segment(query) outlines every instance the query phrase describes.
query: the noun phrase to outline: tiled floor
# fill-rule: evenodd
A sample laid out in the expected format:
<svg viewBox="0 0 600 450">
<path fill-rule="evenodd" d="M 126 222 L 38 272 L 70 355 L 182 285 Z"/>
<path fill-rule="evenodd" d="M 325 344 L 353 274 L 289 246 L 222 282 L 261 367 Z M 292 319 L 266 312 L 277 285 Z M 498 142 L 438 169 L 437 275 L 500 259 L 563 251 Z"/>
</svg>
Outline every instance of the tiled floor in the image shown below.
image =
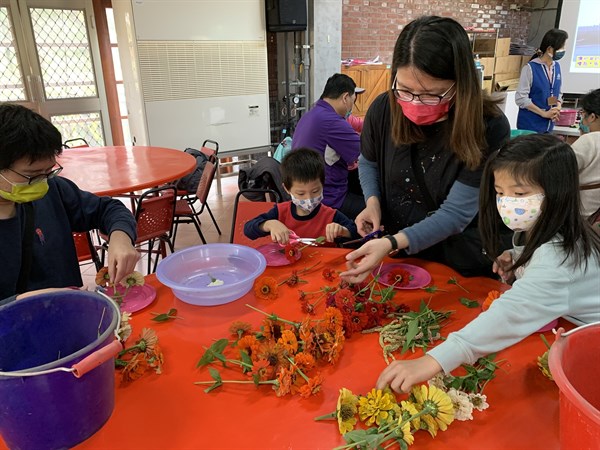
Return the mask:
<svg viewBox="0 0 600 450">
<path fill-rule="evenodd" d="M 217 196 L 217 190 L 216 181 L 213 182 L 207 202 L 223 234 L 219 235 L 214 224 L 206 210 L 201 214 L 201 228 L 207 243 L 212 243 L 219 242 L 228 243 L 231 229 L 234 202 L 235 196 L 238 191 L 237 176 L 226 177 L 221 179 L 222 191 L 222 196 Z M 193 224 L 181 224 L 178 230 L 175 245 L 175 251 L 192 246 L 201 244 L 202 242 Z M 93 264 L 83 264 L 81 267 L 84 286 L 95 286 L 94 282 L 96 270 Z M 145 274 L 147 271 L 147 258 L 145 255 L 138 263 L 136 270 Z"/>
</svg>

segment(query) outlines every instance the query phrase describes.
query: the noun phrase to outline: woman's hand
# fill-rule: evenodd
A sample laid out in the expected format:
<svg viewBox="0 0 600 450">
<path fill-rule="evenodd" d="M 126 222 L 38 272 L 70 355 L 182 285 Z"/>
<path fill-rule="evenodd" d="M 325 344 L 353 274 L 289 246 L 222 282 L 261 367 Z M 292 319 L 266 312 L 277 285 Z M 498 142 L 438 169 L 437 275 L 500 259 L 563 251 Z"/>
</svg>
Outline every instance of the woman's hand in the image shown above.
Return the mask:
<svg viewBox="0 0 600 450">
<path fill-rule="evenodd" d="M 277 220 L 267 220 L 263 225 L 264 231 L 270 233 L 272 241 L 279 244 L 283 245 L 287 245 L 289 241 L 289 236 L 291 232 L 283 223 Z"/>
<path fill-rule="evenodd" d="M 560 110 L 554 107 L 542 112 L 541 116 L 547 119 L 554 121 L 558 120 L 560 116 Z"/>
<path fill-rule="evenodd" d="M 387 239 L 374 239 L 364 244 L 358 249 L 346 255 L 347 264 L 348 270 L 339 274 L 346 281 L 353 283 L 358 283 L 365 279 L 371 272 L 392 249 L 391 242 Z"/>
<path fill-rule="evenodd" d="M 109 239 L 109 243 L 107 264 L 110 283 L 118 284 L 124 278 L 135 270 L 136 264 L 140 257 L 138 252 L 133 245 L 128 234 L 120 230 L 112 231 Z"/>
<path fill-rule="evenodd" d="M 511 284 L 514 281 L 515 277 L 513 272 L 507 269 L 513 265 L 512 253 L 508 250 L 506 250 L 498 257 L 494 261 L 492 269 L 494 273 L 497 273 L 501 278 L 503 282 Z"/>
<path fill-rule="evenodd" d="M 386 368 L 381 373 L 376 384 L 376 389 L 383 389 L 388 386 L 395 391 L 401 393 L 406 393 L 410 391 L 413 385 L 429 380 L 435 375 L 443 369 L 436 360 L 430 356 L 426 355 L 417 359 L 409 360 L 394 361 Z"/>
<path fill-rule="evenodd" d="M 381 222 L 381 206 L 378 198 L 374 197 L 370 197 L 367 201 L 365 209 L 356 217 L 355 222 L 357 226 L 357 230 L 360 235 L 364 237 L 366 235 L 380 228 Z"/>
</svg>

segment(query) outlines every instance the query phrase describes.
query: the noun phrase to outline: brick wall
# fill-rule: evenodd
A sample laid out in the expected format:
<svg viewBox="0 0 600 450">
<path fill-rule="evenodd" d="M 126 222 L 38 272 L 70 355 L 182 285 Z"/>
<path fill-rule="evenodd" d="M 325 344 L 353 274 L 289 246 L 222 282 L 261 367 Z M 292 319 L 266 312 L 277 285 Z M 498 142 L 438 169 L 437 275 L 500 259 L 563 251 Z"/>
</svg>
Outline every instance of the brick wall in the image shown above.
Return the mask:
<svg viewBox="0 0 600 450">
<path fill-rule="evenodd" d="M 495 0 L 476 0 L 478 2 L 442 0 L 343 0 L 342 23 L 342 59 L 352 58 L 371 59 L 378 55 L 384 63 L 391 63 L 394 44 L 404 25 L 423 15 L 436 15 L 453 18 L 465 27 L 488 28 L 498 28 L 500 37 L 509 37 L 516 42 L 525 43 L 527 38 L 531 12 L 509 10 L 512 3 L 531 7 L 532 0 L 507 1 Z"/>
</svg>

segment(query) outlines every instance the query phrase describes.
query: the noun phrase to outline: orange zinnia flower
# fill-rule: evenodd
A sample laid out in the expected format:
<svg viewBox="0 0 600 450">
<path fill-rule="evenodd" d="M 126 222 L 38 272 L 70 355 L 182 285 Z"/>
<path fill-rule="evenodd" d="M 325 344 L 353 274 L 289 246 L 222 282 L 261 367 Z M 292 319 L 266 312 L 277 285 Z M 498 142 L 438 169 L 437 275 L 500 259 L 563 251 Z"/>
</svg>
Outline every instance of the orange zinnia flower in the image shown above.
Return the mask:
<svg viewBox="0 0 600 450">
<path fill-rule="evenodd" d="M 277 375 L 277 379 L 278 383 L 274 388 L 278 397 L 284 396 L 290 392 L 294 380 L 293 377 L 294 371 L 288 368 L 282 367 L 279 371 Z"/>
<path fill-rule="evenodd" d="M 244 322 L 240 321 L 234 321 L 231 325 L 229 329 L 229 332 L 233 335 L 238 337 L 238 339 L 247 334 L 251 331 L 252 327 L 249 323 Z"/>
<path fill-rule="evenodd" d="M 315 367 L 315 361 L 314 357 L 310 354 L 305 352 L 298 352 L 294 358 L 294 362 L 300 369 L 304 371 L 308 371 Z"/>
<path fill-rule="evenodd" d="M 251 357 L 257 353 L 259 347 L 259 343 L 256 337 L 252 335 L 248 335 L 241 338 L 238 342 L 238 348 L 240 351 L 245 351 Z"/>
<path fill-rule="evenodd" d="M 334 332 L 338 329 L 341 329 L 343 325 L 343 316 L 341 312 L 338 308 L 332 307 L 328 307 L 325 311 L 323 318 L 325 323 L 328 330 Z"/>
<path fill-rule="evenodd" d="M 154 352 L 156 344 L 158 343 L 158 337 L 155 331 L 149 328 L 143 328 L 140 334 L 140 339 L 136 342 L 141 352 L 145 353 L 149 356 L 152 356 Z"/>
<path fill-rule="evenodd" d="M 264 359 L 259 360 L 254 362 L 252 369 L 248 374 L 250 376 L 257 376 L 259 381 L 261 381 L 269 379 L 273 371 L 273 370 L 268 361 Z"/>
<path fill-rule="evenodd" d="M 277 342 L 284 350 L 288 352 L 289 355 L 294 355 L 298 350 L 298 342 L 296 336 L 293 331 L 289 330 L 284 330 L 281 337 L 279 338 Z"/>
<path fill-rule="evenodd" d="M 254 289 L 254 293 L 257 298 L 267 300 L 273 300 L 277 298 L 278 292 L 278 284 L 276 280 L 271 277 L 266 276 L 260 278 L 255 282 Z"/>
<path fill-rule="evenodd" d="M 122 372 L 122 377 L 121 379 L 124 383 L 136 380 L 138 379 L 144 374 L 148 367 L 148 363 L 143 353 L 136 353 L 124 368 Z"/>
<path fill-rule="evenodd" d="M 323 381 L 323 376 L 318 372 L 313 378 L 309 378 L 308 382 L 299 389 L 300 396 L 306 398 L 319 392 Z"/>
<path fill-rule="evenodd" d="M 108 271 L 108 267 L 102 267 L 97 273 L 95 279 L 95 285 L 103 287 L 107 287 L 110 281 L 109 278 Z"/>
<path fill-rule="evenodd" d="M 500 297 L 501 293 L 497 290 L 493 290 L 488 292 L 488 294 L 482 305 L 482 310 L 485 311 L 489 308 L 494 301 Z"/>
</svg>

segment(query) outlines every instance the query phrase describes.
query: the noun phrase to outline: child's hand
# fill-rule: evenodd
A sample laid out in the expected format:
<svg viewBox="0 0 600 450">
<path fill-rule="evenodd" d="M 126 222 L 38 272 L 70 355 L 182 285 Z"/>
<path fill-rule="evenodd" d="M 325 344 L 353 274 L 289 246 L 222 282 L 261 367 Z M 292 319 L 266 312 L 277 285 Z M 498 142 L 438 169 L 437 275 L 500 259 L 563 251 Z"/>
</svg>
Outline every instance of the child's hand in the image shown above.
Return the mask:
<svg viewBox="0 0 600 450">
<path fill-rule="evenodd" d="M 289 241 L 289 236 L 291 232 L 283 223 L 277 220 L 269 220 L 263 223 L 263 227 L 264 231 L 269 232 L 271 236 L 272 241 L 282 245 L 286 245 Z"/>
<path fill-rule="evenodd" d="M 507 270 L 513 263 L 512 253 L 508 250 L 506 250 L 498 257 L 494 261 L 492 270 L 500 276 L 505 283 L 511 283 L 514 281 L 515 277 L 512 271 Z"/>
<path fill-rule="evenodd" d="M 337 223 L 329 223 L 326 227 L 326 242 L 333 242 L 336 238 L 341 236 L 344 237 L 351 237 L 348 229 L 344 227 Z"/>
</svg>

